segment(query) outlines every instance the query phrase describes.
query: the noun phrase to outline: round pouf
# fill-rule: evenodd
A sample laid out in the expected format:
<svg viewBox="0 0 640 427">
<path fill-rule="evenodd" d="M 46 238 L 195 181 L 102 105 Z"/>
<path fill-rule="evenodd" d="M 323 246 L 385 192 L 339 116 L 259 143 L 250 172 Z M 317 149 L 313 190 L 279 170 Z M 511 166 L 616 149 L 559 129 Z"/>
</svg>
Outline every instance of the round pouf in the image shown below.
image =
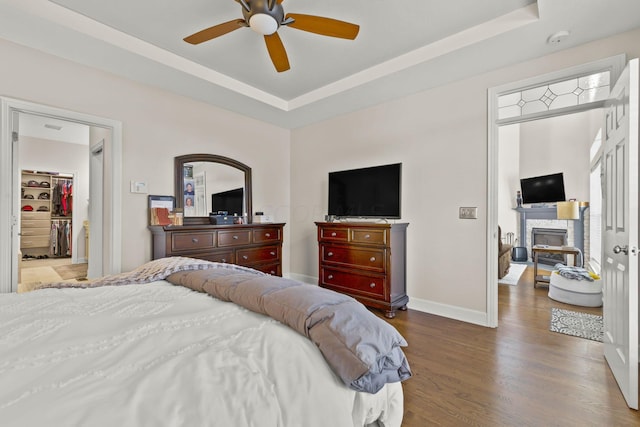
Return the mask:
<svg viewBox="0 0 640 427">
<path fill-rule="evenodd" d="M 557 271 L 553 271 L 550 278 L 548 297 L 557 301 L 573 305 L 589 307 L 598 307 L 602 306 L 602 279 L 592 281 L 571 279 L 561 276 Z"/>
</svg>

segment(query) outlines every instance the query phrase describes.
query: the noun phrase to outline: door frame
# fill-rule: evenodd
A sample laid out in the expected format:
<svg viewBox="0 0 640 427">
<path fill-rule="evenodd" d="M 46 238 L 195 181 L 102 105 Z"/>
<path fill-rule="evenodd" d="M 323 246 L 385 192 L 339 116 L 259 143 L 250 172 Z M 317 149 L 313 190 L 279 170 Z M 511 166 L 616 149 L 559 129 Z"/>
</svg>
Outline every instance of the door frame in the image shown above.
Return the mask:
<svg viewBox="0 0 640 427">
<path fill-rule="evenodd" d="M 501 126 L 580 112 L 604 107 L 604 101 L 595 102 L 576 106 L 526 115 L 500 120 L 498 112 L 498 98 L 503 95 L 588 74 L 610 70 L 610 82 L 615 83 L 626 65 L 626 54 L 621 54 L 585 64 L 494 87 L 488 89 L 488 100 L 487 177 L 487 217 L 486 240 L 487 244 L 486 285 L 486 302 L 487 310 L 486 327 L 498 327 L 498 266 L 496 261 L 498 257 L 498 162 L 499 128 Z"/>
<path fill-rule="evenodd" d="M 104 184 L 109 203 L 105 203 L 103 210 L 107 231 L 103 244 L 103 266 L 104 274 L 113 274 L 121 272 L 121 246 L 122 234 L 121 230 L 122 156 L 122 125 L 119 121 L 7 97 L 0 97 L 0 242 L 11 242 L 11 245 L 0 245 L 0 293 L 16 291 L 18 267 L 16 243 L 19 236 L 13 231 L 19 218 L 17 210 L 19 191 L 14 191 L 13 185 L 16 173 L 14 162 L 13 122 L 12 117 L 17 113 L 32 114 L 85 124 L 89 126 L 111 130 L 111 149 L 106 153 L 105 178 Z"/>
</svg>

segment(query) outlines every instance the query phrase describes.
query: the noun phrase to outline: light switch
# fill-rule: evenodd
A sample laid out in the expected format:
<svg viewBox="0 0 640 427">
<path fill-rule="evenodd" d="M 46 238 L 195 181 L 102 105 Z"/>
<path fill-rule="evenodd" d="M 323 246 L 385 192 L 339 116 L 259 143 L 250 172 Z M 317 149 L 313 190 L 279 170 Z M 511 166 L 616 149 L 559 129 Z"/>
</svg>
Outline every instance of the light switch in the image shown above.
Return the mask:
<svg viewBox="0 0 640 427">
<path fill-rule="evenodd" d="M 133 193 L 139 193 L 146 194 L 148 193 L 147 186 L 146 182 L 140 181 L 131 181 L 130 184 L 130 192 Z"/>
<path fill-rule="evenodd" d="M 460 207 L 459 210 L 459 218 L 462 219 L 477 219 L 477 207 Z"/>
</svg>

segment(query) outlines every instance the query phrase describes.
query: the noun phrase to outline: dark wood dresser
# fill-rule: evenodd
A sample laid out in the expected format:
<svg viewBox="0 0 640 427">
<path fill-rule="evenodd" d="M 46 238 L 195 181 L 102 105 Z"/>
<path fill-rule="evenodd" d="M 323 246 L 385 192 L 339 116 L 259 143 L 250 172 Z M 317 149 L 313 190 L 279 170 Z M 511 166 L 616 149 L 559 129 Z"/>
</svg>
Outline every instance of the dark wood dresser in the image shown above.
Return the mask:
<svg viewBox="0 0 640 427">
<path fill-rule="evenodd" d="M 156 259 L 172 256 L 185 256 L 217 262 L 237 264 L 253 268 L 272 275 L 282 276 L 282 248 L 284 223 L 267 223 L 263 224 L 223 225 L 148 226 L 152 233 L 152 258 Z"/>
<path fill-rule="evenodd" d="M 406 231 L 408 223 L 389 224 L 369 223 L 338 223 L 316 222 L 319 247 L 319 285 L 352 296 L 367 306 L 385 310 L 385 317 L 393 318 L 397 309 L 405 310 L 408 299 L 406 292 Z"/>
</svg>

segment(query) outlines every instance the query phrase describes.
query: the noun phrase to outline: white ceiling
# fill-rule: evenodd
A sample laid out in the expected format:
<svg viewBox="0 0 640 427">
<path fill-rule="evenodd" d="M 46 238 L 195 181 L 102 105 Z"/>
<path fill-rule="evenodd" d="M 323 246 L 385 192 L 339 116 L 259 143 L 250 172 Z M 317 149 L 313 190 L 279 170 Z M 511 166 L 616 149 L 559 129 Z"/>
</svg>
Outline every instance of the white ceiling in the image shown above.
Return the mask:
<svg viewBox="0 0 640 427">
<path fill-rule="evenodd" d="M 19 116 L 19 136 L 24 136 L 55 141 L 84 145 L 89 146 L 90 127 L 83 124 L 67 121 L 31 114 L 21 113 Z"/>
<path fill-rule="evenodd" d="M 271 63 L 261 36 L 245 27 L 205 43 L 193 46 L 183 41 L 184 37 L 207 27 L 242 17 L 240 4 L 233 0 L 0 0 L 0 37 L 168 90 L 284 127 L 294 128 L 497 68 L 640 27 L 640 0 L 399 0 L 394 2 L 379 0 L 284 0 L 284 12 L 318 15 L 360 24 L 360 33 L 354 41 L 325 37 L 286 27 L 278 30 L 288 54 L 292 70 L 278 74 Z M 569 38 L 558 44 L 547 44 L 548 36 L 560 30 L 570 31 Z"/>
</svg>

